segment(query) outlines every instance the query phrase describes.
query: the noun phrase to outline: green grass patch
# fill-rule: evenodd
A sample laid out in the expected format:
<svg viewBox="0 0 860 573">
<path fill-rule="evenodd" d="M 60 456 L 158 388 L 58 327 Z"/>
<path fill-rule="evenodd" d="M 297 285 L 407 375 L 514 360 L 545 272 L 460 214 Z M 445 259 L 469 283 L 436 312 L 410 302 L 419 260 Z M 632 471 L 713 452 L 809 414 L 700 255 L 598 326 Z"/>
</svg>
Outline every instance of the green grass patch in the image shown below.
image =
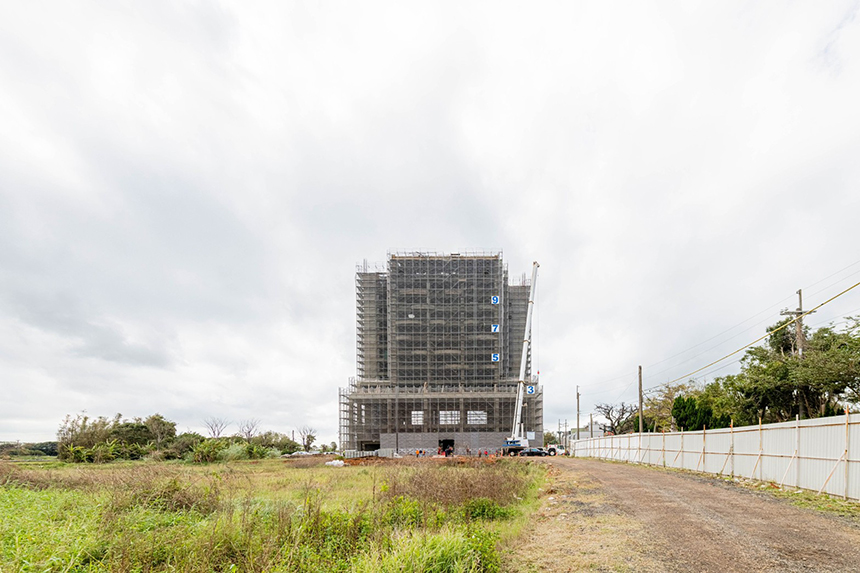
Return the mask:
<svg viewBox="0 0 860 573">
<path fill-rule="evenodd" d="M 277 459 L 202 466 L 167 462 L 128 462 L 91 466 L 49 464 L 43 467 L 0 465 L 0 571 L 203 571 L 471 571 L 499 571 L 497 545 L 505 528 L 525 518 L 544 472 L 527 463 L 395 466 L 330 468 L 320 465 L 296 467 Z"/>
</svg>

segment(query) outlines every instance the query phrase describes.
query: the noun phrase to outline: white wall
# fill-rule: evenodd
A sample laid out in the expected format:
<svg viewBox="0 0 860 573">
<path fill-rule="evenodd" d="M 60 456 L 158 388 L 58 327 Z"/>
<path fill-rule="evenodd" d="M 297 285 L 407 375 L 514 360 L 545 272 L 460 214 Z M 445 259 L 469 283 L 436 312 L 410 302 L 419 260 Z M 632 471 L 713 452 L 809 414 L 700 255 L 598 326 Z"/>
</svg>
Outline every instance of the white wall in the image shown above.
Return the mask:
<svg viewBox="0 0 860 573">
<path fill-rule="evenodd" d="M 573 443 L 573 455 L 680 468 L 708 473 L 745 477 L 816 491 L 822 488 L 824 492 L 853 499 L 860 499 L 860 413 L 840 416 L 772 424 L 691 432 L 629 434 L 580 440 Z"/>
</svg>

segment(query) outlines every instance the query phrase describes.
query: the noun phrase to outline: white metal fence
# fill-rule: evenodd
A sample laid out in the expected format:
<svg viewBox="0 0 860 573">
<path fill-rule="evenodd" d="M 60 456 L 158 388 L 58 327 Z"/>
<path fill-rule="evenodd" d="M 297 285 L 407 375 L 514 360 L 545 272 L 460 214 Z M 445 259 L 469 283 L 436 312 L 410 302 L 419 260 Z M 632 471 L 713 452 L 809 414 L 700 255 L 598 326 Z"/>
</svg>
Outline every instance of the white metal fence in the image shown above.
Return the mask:
<svg viewBox="0 0 860 573">
<path fill-rule="evenodd" d="M 856 499 L 860 496 L 860 413 L 840 416 L 762 425 L 689 432 L 631 434 L 579 440 L 573 443 L 572 455 L 678 468 L 714 474 L 743 477 Z"/>
</svg>

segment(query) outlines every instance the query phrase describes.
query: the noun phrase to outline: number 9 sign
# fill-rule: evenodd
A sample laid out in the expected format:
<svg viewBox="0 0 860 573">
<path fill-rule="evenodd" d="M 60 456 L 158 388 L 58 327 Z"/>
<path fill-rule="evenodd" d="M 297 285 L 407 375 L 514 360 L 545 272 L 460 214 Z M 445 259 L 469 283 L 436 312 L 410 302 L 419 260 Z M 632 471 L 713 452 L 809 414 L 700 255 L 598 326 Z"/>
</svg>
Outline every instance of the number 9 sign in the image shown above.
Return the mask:
<svg viewBox="0 0 860 573">
<path fill-rule="evenodd" d="M 494 306 L 495 305 L 499 304 L 500 300 L 498 295 L 493 295 L 491 298 L 491 302 Z"/>
</svg>

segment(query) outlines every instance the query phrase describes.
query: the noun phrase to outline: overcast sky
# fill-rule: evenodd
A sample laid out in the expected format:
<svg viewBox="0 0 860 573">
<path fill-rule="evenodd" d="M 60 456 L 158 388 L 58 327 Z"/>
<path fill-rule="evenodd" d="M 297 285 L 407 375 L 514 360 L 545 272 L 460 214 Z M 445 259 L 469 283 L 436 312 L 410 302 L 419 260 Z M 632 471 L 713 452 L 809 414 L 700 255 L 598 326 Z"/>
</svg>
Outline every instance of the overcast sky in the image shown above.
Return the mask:
<svg viewBox="0 0 860 573">
<path fill-rule="evenodd" d="M 860 280 L 860 25 L 857 2 L 676 2 L 445 3 L 47 2 L 4 2 L 0 8 L 0 440 L 52 440 L 65 414 L 145 416 L 159 411 L 185 429 L 203 431 L 203 418 L 260 419 L 262 428 L 286 432 L 307 423 L 327 442 L 337 439 L 337 391 L 355 372 L 355 264 L 384 261 L 389 250 L 502 250 L 513 277 L 541 261 L 534 352 L 545 390 L 546 427 L 575 418 L 575 385 L 581 385 L 583 416 L 597 403 L 636 399 L 636 367 L 644 364 L 647 387 L 685 374 L 759 337 L 803 287 L 808 308 Z M 860 287 L 811 316 L 814 326 L 860 310 Z M 710 377 L 738 369 L 733 362 Z"/>
</svg>

